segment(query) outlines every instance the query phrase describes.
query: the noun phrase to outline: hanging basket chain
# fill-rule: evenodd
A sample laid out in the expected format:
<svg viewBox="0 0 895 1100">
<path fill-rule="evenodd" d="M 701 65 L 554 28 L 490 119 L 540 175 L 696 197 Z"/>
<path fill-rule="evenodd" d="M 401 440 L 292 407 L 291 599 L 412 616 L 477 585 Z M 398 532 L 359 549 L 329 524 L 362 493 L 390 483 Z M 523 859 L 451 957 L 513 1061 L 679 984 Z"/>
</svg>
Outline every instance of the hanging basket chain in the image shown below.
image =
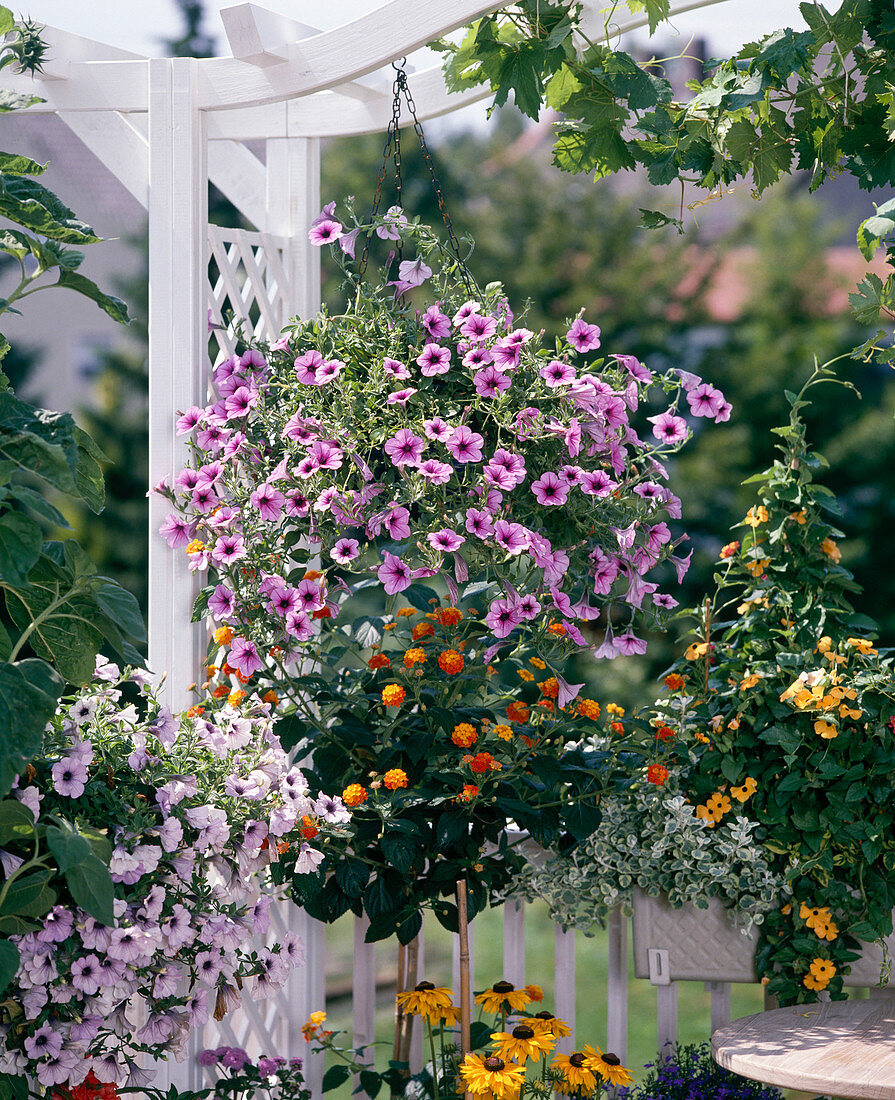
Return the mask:
<svg viewBox="0 0 895 1100">
<path fill-rule="evenodd" d="M 394 178 L 398 206 L 402 205 L 402 165 L 400 137 L 401 98 L 402 94 L 413 121 L 413 125 L 447 233 L 451 253 L 456 261 L 463 281 L 469 293 L 473 294 L 473 282 L 455 232 L 445 198 L 435 170 L 434 162 L 418 117 L 404 67 L 406 57 L 397 62 L 392 62 L 396 74 L 393 86 L 392 116 L 387 129 L 387 136 L 370 215 L 371 222 L 378 212 L 381 204 L 383 187 L 390 157 L 394 163 Z M 365 244 L 359 268 L 361 279 L 366 272 L 370 240 L 369 236 Z M 397 251 L 399 262 L 402 257 L 401 244 L 399 240 Z"/>
</svg>

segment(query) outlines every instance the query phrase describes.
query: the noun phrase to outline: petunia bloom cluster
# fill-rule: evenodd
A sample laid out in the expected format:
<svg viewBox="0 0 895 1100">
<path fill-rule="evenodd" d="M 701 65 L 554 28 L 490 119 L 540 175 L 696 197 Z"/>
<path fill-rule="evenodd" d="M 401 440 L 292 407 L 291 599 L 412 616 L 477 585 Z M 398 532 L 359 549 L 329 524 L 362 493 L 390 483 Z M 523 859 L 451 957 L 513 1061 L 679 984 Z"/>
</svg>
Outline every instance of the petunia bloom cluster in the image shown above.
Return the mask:
<svg viewBox="0 0 895 1100">
<path fill-rule="evenodd" d="M 426 227 L 406 224 L 393 212 L 379 226 L 420 250 L 419 283 L 431 284 L 434 301 L 410 304 L 401 285 L 392 290 L 360 282 L 346 314 L 293 323 L 275 344 L 250 347 L 215 366 L 213 400 L 183 412 L 177 430 L 189 440 L 192 460 L 157 488 L 174 506 L 159 531 L 175 552 L 186 554 L 191 569 L 207 581 L 195 612 L 234 626 L 237 636 L 228 662 L 247 677 L 298 658 L 327 626 L 341 630 L 344 604 L 359 588 L 373 583 L 389 598 L 430 577 L 456 603 L 468 584 L 486 585 L 482 621 L 492 641 L 538 639 L 560 626 L 570 652 L 587 646 L 601 659 L 644 651 L 637 625 L 677 605 L 665 584 L 683 576 L 690 564 L 668 522 L 681 518 L 681 503 L 668 487 L 664 458 L 682 446 L 700 417 L 723 422 L 731 411 L 721 392 L 685 370 L 655 375 L 631 355 L 601 349 L 600 327 L 578 316 L 552 345 L 517 321 L 497 283 L 481 289 L 439 261 L 437 238 Z M 345 240 L 331 203 L 313 240 Z M 581 629 L 596 619 L 605 627 L 599 645 Z M 272 646 L 284 659 L 270 661 Z"/>
<path fill-rule="evenodd" d="M 318 820 L 302 772 L 290 765 L 275 735 L 269 706 L 201 708 L 176 715 L 162 705 L 144 672 L 120 669 L 100 658 L 93 683 L 64 700 L 46 733 L 43 752 L 13 793 L 42 823 L 56 813 L 108 838 L 106 854 L 115 890 L 113 926 L 101 924 L 63 895 L 36 929 L 14 937 L 22 962 L 6 996 L 21 1007 L 21 1017 L 0 1036 L 0 1072 L 29 1074 L 43 1086 L 77 1086 L 91 1074 L 103 1084 L 146 1083 L 136 1056 L 182 1058 L 188 1031 L 239 1006 L 241 989 L 254 1000 L 273 996 L 304 957 L 300 939 L 288 933 L 268 944 L 272 900 L 268 868 L 291 846 L 290 835 L 307 848 L 295 826 L 304 817 Z M 3 852 L 4 869 L 17 858 L 12 852 Z"/>
</svg>

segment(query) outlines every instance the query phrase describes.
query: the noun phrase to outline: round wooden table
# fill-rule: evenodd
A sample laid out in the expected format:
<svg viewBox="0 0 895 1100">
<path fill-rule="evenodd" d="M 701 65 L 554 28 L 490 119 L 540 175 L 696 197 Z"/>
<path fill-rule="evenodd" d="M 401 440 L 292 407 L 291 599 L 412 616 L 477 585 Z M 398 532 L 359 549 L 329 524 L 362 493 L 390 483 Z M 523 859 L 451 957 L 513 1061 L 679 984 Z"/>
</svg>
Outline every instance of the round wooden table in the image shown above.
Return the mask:
<svg viewBox="0 0 895 1100">
<path fill-rule="evenodd" d="M 759 1082 L 852 1100 L 895 1100 L 895 1001 L 888 997 L 857 1001 L 839 1001 L 782 1008 L 745 1017 L 715 1031 L 711 1040 L 712 1056 L 721 1066 Z"/>
</svg>

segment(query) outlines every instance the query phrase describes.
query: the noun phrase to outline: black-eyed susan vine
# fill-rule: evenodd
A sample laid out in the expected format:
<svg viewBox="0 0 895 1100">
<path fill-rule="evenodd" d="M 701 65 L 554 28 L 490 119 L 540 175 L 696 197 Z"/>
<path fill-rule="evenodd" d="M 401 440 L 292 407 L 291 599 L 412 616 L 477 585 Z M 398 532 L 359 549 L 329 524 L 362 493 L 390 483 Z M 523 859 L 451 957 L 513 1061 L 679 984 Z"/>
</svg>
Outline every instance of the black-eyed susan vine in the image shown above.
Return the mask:
<svg viewBox="0 0 895 1100">
<path fill-rule="evenodd" d="M 809 386 L 835 379 L 828 366 L 817 368 L 800 394 L 787 394 L 791 407 L 790 424 L 778 429 L 780 456 L 769 469 L 750 479 L 758 497 L 742 521 L 739 537 L 721 550 L 715 593 L 695 615 L 695 638 L 666 679 L 667 694 L 658 709 L 678 736 L 663 743 L 658 763 L 682 766 L 685 788 L 698 816 L 712 829 L 743 807 L 759 826 L 758 835 L 775 869 L 786 880 L 777 905 L 764 919 L 757 965 L 768 990 L 785 1003 L 813 1000 L 824 989 L 835 999 L 843 997 L 843 978 L 858 955 L 858 941 L 876 941 L 891 932 L 895 887 L 895 689 L 891 660 L 872 640 L 873 623 L 854 613 L 848 598 L 857 586 L 843 563 L 834 519 L 839 509 L 831 491 L 814 480 L 827 462 L 808 446 L 801 414 Z"/>
</svg>

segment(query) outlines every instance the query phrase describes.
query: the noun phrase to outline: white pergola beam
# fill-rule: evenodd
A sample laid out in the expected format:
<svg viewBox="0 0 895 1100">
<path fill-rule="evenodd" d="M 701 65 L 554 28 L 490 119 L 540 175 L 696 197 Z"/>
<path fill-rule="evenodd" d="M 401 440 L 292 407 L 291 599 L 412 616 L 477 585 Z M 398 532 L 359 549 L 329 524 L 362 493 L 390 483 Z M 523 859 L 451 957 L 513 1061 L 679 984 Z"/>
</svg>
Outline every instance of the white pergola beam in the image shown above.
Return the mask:
<svg viewBox="0 0 895 1100">
<path fill-rule="evenodd" d="M 129 119 L 115 111 L 88 113 L 60 112 L 59 117 L 68 127 L 115 176 L 146 210 L 149 204 L 149 153 L 147 136 Z"/>
</svg>

